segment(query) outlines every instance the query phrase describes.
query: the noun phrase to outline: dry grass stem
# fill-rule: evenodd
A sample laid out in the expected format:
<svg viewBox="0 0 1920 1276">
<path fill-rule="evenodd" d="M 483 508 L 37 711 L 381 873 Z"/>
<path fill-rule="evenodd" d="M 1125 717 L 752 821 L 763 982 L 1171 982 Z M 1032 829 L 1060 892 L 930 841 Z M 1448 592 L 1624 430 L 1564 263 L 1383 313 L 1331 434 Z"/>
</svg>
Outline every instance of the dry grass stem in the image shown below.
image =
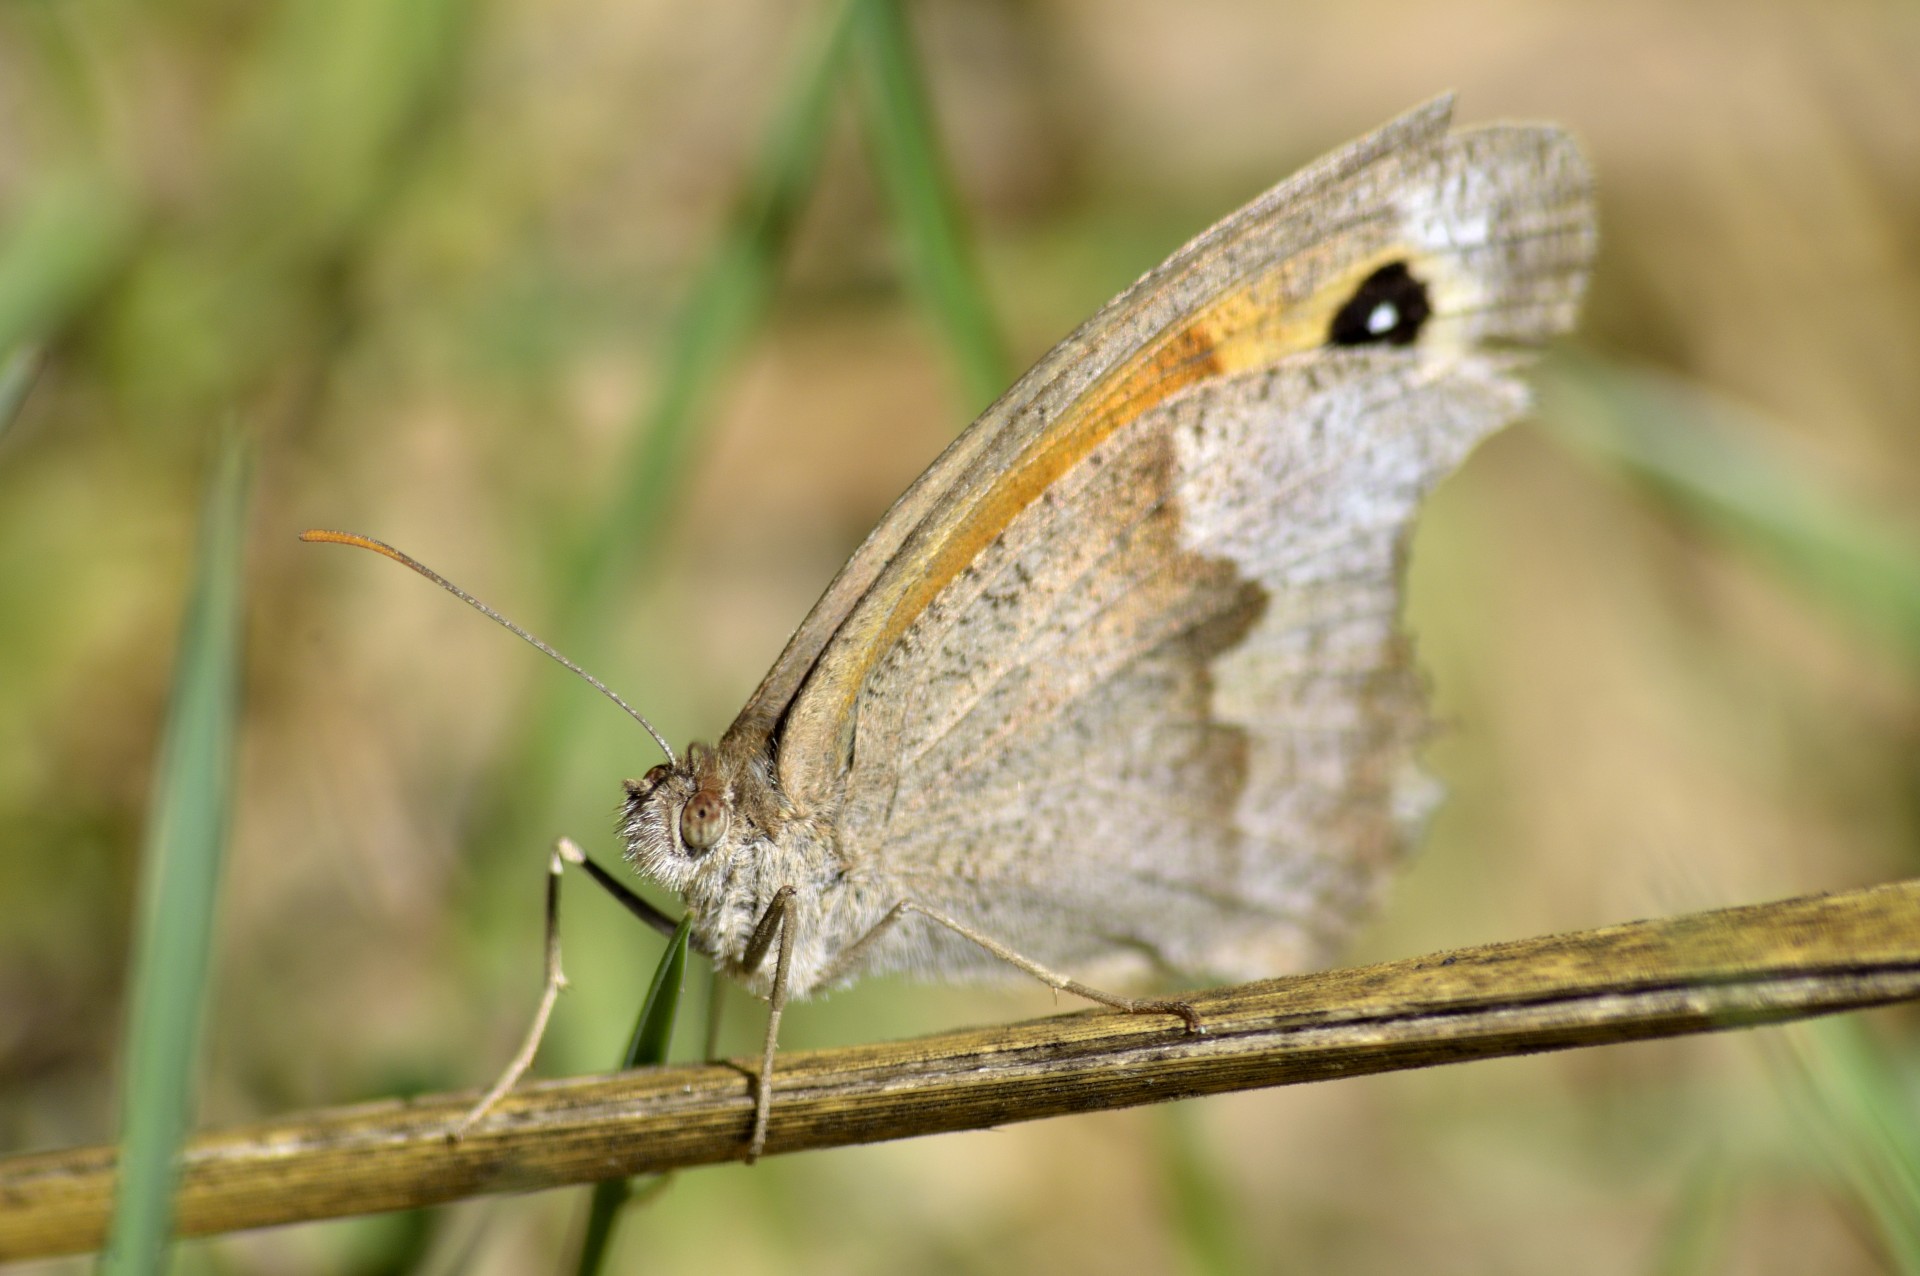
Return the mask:
<svg viewBox="0 0 1920 1276">
<path fill-rule="evenodd" d="M 1098 1010 L 890 1043 L 781 1056 L 767 1154 L 873 1142 L 1214 1093 L 1778 1022 L 1920 997 L 1920 880 L 1538 939 L 1194 993 L 1207 1033 L 1191 1037 L 1177 1023 Z M 516 1091 L 460 1143 L 445 1136 L 475 1099 L 469 1092 L 314 1111 L 202 1136 L 189 1146 L 177 1205 L 181 1234 L 193 1235 L 437 1204 L 489 1192 L 526 1191 L 740 1158 L 752 1119 L 751 1069 L 737 1061 L 541 1083 Z M 0 1160 L 0 1261 L 84 1250 L 99 1244 L 111 1197 L 115 1150 L 88 1148 Z"/>
</svg>

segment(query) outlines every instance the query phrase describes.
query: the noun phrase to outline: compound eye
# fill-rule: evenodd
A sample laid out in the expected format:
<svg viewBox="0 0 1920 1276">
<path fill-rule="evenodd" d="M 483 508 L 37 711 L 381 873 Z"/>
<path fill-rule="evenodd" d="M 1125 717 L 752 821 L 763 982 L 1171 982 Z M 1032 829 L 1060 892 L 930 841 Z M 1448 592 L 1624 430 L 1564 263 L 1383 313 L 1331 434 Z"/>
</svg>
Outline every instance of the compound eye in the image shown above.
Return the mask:
<svg viewBox="0 0 1920 1276">
<path fill-rule="evenodd" d="M 725 834 L 729 821 L 729 812 L 723 797 L 713 790 L 700 789 L 691 796 L 682 809 L 680 820 L 680 831 L 683 842 L 692 851 L 704 852 L 716 844 Z"/>
</svg>

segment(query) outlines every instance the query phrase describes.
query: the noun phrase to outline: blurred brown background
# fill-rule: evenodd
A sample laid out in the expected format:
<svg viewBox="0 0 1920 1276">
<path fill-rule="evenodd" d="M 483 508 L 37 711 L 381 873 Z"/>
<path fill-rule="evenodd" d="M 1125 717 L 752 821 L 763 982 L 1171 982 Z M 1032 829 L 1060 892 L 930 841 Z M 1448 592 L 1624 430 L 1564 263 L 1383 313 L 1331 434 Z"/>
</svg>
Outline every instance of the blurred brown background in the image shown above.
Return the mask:
<svg viewBox="0 0 1920 1276">
<path fill-rule="evenodd" d="M 110 1141 L 136 855 L 200 488 L 216 426 L 240 418 L 262 437 L 251 556 L 248 703 L 200 1118 L 207 1123 L 491 1078 L 534 1002 L 545 840 L 566 831 L 609 860 L 619 780 L 657 761 L 640 733 L 521 646 L 390 564 L 295 543 L 302 526 L 345 526 L 397 542 L 540 633 L 568 630 L 576 653 L 679 741 L 718 734 L 845 553 L 977 406 L 913 294 L 848 100 L 767 318 L 704 406 L 684 483 L 588 620 L 563 621 L 556 567 L 602 518 L 672 358 L 671 334 L 825 8 L 766 2 L 198 0 L 167 7 L 25 3 L 0 10 L 0 208 L 35 252 L 88 251 L 29 400 L 0 443 L 0 1149 Z M 998 321 L 1020 367 L 1188 236 L 1314 156 L 1449 87 L 1460 118 L 1553 117 L 1584 138 L 1600 176 L 1604 242 L 1581 346 L 1751 408 L 1749 444 L 1846 504 L 1900 524 L 1920 493 L 1920 7 L 1905 3 L 1185 3 L 942 0 L 908 7 L 939 125 Z M 1900 1269 L 1903 1254 L 1821 1141 L 1821 1060 L 1856 1046 L 1910 1078 L 1912 1016 L 1883 1012 L 1844 1037 L 1746 1033 L 1271 1092 L 693 1173 L 623 1228 L 619 1260 L 635 1271 L 1871 1271 Z M 1919 698 L 1912 659 L 1529 425 L 1494 438 L 1435 498 L 1417 544 L 1412 617 L 1451 732 L 1432 753 L 1455 796 L 1358 957 L 1381 957 L 1889 879 L 1914 871 Z M 580 1194 L 556 1193 L 186 1246 L 176 1271 L 544 1271 L 557 1265 Z M 659 947 L 579 884 L 567 899 L 568 993 L 541 1069 L 602 1070 L 616 1058 Z M 875 983 L 792 1013 L 784 1043 L 801 1048 L 1046 1011 L 1046 995 Z M 746 1050 L 761 1012 L 737 997 L 728 1042 Z"/>
</svg>

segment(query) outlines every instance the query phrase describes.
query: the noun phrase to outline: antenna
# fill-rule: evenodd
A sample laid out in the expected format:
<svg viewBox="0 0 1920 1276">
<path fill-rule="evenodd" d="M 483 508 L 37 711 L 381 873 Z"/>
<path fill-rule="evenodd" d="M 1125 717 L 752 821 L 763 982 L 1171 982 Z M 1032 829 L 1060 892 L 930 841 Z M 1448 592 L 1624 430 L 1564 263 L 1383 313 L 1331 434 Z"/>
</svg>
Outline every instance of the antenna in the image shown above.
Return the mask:
<svg viewBox="0 0 1920 1276">
<path fill-rule="evenodd" d="M 298 536 L 304 542 L 350 545 L 372 551 L 400 563 L 418 573 L 496 622 L 584 680 L 638 722 L 663 751 L 670 765 L 677 765 L 675 754 L 661 734 L 647 719 L 596 677 L 540 639 L 412 557 L 381 541 L 354 533 L 309 528 Z"/>
</svg>

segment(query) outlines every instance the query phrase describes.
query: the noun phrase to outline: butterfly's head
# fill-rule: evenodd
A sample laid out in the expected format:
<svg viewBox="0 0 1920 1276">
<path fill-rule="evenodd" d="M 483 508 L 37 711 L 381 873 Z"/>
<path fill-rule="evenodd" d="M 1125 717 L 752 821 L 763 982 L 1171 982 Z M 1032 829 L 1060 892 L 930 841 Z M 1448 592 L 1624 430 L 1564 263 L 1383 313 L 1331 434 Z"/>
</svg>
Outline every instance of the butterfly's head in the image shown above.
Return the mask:
<svg viewBox="0 0 1920 1276">
<path fill-rule="evenodd" d="M 736 786 L 717 750 L 695 743 L 676 763 L 656 765 L 638 780 L 628 780 L 621 830 L 628 847 L 628 857 L 640 874 L 683 896 L 696 879 L 714 873 L 724 874 L 736 848 L 746 843 L 747 831 L 736 811 Z"/>
</svg>

